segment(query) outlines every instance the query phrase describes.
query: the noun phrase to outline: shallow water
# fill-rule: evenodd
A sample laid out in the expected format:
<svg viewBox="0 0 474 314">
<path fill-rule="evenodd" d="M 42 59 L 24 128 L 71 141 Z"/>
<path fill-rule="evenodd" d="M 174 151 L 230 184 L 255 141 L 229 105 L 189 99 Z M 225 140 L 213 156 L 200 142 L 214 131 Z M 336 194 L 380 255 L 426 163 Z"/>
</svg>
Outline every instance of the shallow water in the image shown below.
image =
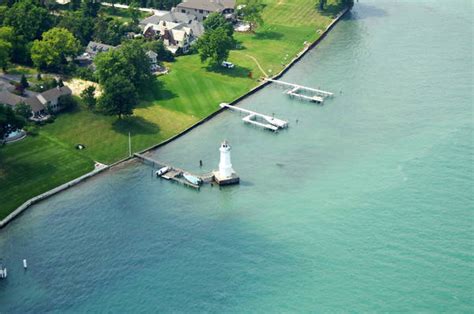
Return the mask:
<svg viewBox="0 0 474 314">
<path fill-rule="evenodd" d="M 233 146 L 232 161 L 242 180 L 241 186 L 222 189 L 206 187 L 199 192 L 153 178 L 151 166 L 132 164 L 102 175 L 33 207 L 0 232 L 0 252 L 9 267 L 9 279 L 0 283 L 0 312 L 106 312 L 152 311 L 211 312 L 407 311 L 446 311 L 467 312 L 473 309 L 473 245 L 474 241 L 473 184 L 473 111 L 472 4 L 468 1 L 386 1 L 361 1 L 320 45 L 286 75 L 284 80 L 334 91 L 337 95 L 321 106 L 287 99 L 280 88 L 270 87 L 242 102 L 241 106 L 291 121 L 290 128 L 277 135 L 242 124 L 238 113 L 225 113 L 155 153 L 155 157 L 196 172 L 206 172 L 218 167 L 218 144 L 227 138 Z M 20 261 L 28 258 L 29 269 L 24 272 Z"/>
</svg>

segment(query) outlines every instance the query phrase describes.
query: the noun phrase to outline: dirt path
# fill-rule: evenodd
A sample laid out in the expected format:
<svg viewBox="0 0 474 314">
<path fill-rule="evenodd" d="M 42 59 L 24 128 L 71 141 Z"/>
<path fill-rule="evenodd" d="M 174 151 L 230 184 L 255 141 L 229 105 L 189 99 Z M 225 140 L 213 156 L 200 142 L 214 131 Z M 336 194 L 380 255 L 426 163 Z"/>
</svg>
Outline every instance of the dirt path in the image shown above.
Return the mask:
<svg viewBox="0 0 474 314">
<path fill-rule="evenodd" d="M 240 53 L 250 58 L 256 63 L 258 67 L 265 77 L 269 77 L 267 73 L 265 72 L 263 68 L 255 57 L 252 56 L 241 52 L 239 51 L 235 51 L 238 53 Z"/>
</svg>

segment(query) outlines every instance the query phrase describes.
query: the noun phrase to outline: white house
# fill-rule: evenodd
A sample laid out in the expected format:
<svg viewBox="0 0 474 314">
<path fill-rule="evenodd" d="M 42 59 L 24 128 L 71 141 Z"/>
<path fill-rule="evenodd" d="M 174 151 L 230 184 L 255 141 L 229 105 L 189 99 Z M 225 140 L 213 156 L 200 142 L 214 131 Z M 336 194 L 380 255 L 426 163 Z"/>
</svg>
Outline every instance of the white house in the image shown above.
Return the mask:
<svg viewBox="0 0 474 314">
<path fill-rule="evenodd" d="M 145 26 L 144 30 L 144 34 L 145 38 L 152 39 L 161 39 L 168 50 L 175 54 L 180 50 L 185 53 L 187 52 L 190 46 L 196 38 L 192 29 L 183 25 L 184 24 L 162 21 L 157 24 L 149 24 Z"/>
</svg>

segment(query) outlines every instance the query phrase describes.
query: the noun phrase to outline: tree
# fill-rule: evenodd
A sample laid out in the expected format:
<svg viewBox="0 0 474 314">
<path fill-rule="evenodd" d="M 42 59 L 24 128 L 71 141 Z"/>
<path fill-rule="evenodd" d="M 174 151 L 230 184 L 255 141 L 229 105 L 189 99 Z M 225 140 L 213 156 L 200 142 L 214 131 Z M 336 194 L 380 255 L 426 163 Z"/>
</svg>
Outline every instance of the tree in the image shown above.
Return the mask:
<svg viewBox="0 0 474 314">
<path fill-rule="evenodd" d="M 11 58 L 12 44 L 4 40 L 0 39 L 0 68 L 5 72 Z"/>
<path fill-rule="evenodd" d="M 228 36 L 232 37 L 234 33 L 234 29 L 231 23 L 230 23 L 226 20 L 222 14 L 216 13 L 211 13 L 206 19 L 203 23 L 205 31 L 215 30 L 218 28 L 223 28 L 225 29 Z"/>
<path fill-rule="evenodd" d="M 70 6 L 71 10 L 75 11 L 79 9 L 81 5 L 81 0 L 71 0 L 70 4 L 69 2 L 69 8 Z"/>
<path fill-rule="evenodd" d="M 87 17 L 91 17 L 93 18 L 97 17 L 99 11 L 101 7 L 101 2 L 96 0 L 84 0 L 83 2 L 82 0 L 81 10 L 83 15 Z"/>
<path fill-rule="evenodd" d="M 16 105 L 14 110 L 15 114 L 16 114 L 23 117 L 25 119 L 29 119 L 32 115 L 32 111 L 30 106 L 25 103 L 21 103 Z"/>
<path fill-rule="evenodd" d="M 96 20 L 94 27 L 94 33 L 93 38 L 97 41 L 106 44 L 115 46 L 119 45 L 126 32 L 126 27 L 121 23 L 115 19 L 110 17 L 106 17 L 100 16 Z"/>
<path fill-rule="evenodd" d="M 14 32 L 12 27 L 0 27 L 0 67 L 5 72 L 8 65 L 8 64 L 11 59 L 13 48 L 13 46 L 15 42 L 15 37 Z"/>
<path fill-rule="evenodd" d="M 15 114 L 12 108 L 6 105 L 0 105 L 0 140 L 5 138 L 9 134 L 14 131 L 22 128 L 25 123 L 24 119 L 20 116 Z"/>
<path fill-rule="evenodd" d="M 93 110 L 95 108 L 97 101 L 95 97 L 95 95 L 96 87 L 91 85 L 91 86 L 88 87 L 81 92 L 81 97 L 89 109 L 89 110 Z"/>
<path fill-rule="evenodd" d="M 121 119 L 123 115 L 129 115 L 133 114 L 133 110 L 138 103 L 137 93 L 135 88 L 128 78 L 120 75 L 115 75 L 107 79 L 102 88 L 103 92 L 102 96 L 99 98 L 98 103 L 99 107 L 105 114 L 112 115 L 117 115 Z"/>
<path fill-rule="evenodd" d="M 76 107 L 77 105 L 77 101 L 70 95 L 62 95 L 64 96 L 60 96 L 58 100 L 58 104 L 62 111 L 63 110 L 70 110 Z"/>
<path fill-rule="evenodd" d="M 244 0 L 243 2 L 243 6 L 240 10 L 240 14 L 243 16 L 243 20 L 249 23 L 250 27 L 250 31 L 254 31 L 255 28 L 259 25 L 263 25 L 264 22 L 261 14 L 265 6 L 262 2 L 261 0 Z"/>
<path fill-rule="evenodd" d="M 52 29 L 44 33 L 42 40 L 36 40 L 33 44 L 31 51 L 31 57 L 35 66 L 38 68 L 45 68 L 58 70 L 63 70 L 65 65 L 68 63 L 68 58 L 74 58 L 79 53 L 80 47 L 79 41 L 75 38 L 71 32 L 63 28 L 52 28 Z"/>
<path fill-rule="evenodd" d="M 28 80 L 27 79 L 25 75 L 23 73 L 21 77 L 20 83 L 24 89 L 28 88 L 29 86 Z"/>
<path fill-rule="evenodd" d="M 95 59 L 96 73 L 100 84 L 103 85 L 112 77 L 119 75 L 119 76 L 128 78 L 136 89 L 143 88 L 153 81 L 154 77 L 151 72 L 150 68 L 151 66 L 150 61 L 139 41 L 132 40 L 124 43 L 120 48 L 112 50 L 99 54 Z"/>
<path fill-rule="evenodd" d="M 8 10 L 4 19 L 4 25 L 13 27 L 15 31 L 16 35 L 22 36 L 23 39 L 27 42 L 40 38 L 41 34 L 50 28 L 53 22 L 51 16 L 46 9 L 38 5 L 32 0 L 23 0 L 17 2 Z"/>
<path fill-rule="evenodd" d="M 140 42 L 133 40 L 129 40 L 122 44 L 119 51 L 124 57 L 126 61 L 127 65 L 132 67 L 131 75 L 130 78 L 134 86 L 138 89 L 148 87 L 154 79 L 154 77 L 151 71 L 151 63 L 150 59 L 147 55 Z"/>
<path fill-rule="evenodd" d="M 12 26 L 5 26 L 0 28 L 0 39 L 11 44 L 11 50 L 10 54 L 12 62 L 26 63 L 29 59 L 29 53 L 28 44 L 21 35 L 17 35 L 14 30 Z"/>
<path fill-rule="evenodd" d="M 227 31 L 221 27 L 214 30 L 206 31 L 203 36 L 198 39 L 197 46 L 200 56 L 202 62 L 209 60 L 210 64 L 213 66 L 220 64 L 228 58 L 229 52 L 233 45 L 233 39 L 227 35 Z"/>
<path fill-rule="evenodd" d="M 327 3 L 327 0 L 318 0 L 318 9 L 321 11 L 323 11 Z"/>
<path fill-rule="evenodd" d="M 60 21 L 57 27 L 65 28 L 69 30 L 84 46 L 90 41 L 93 35 L 94 29 L 94 18 L 86 15 L 81 11 L 75 12 L 65 12 Z"/>
<path fill-rule="evenodd" d="M 175 60 L 174 56 L 164 45 L 163 41 L 161 40 L 154 40 L 152 41 L 146 41 L 143 46 L 146 51 L 151 50 L 158 54 L 157 59 L 157 60 L 162 61 L 171 62 Z"/>
<path fill-rule="evenodd" d="M 136 1 L 132 1 L 132 2 L 129 6 L 128 11 L 130 18 L 131 18 L 134 25 L 138 25 L 139 23 L 140 15 L 140 11 L 138 10 L 139 6 L 139 5 Z"/>
<path fill-rule="evenodd" d="M 62 79 L 63 78 L 59 78 L 59 80 L 57 82 L 57 86 L 60 87 L 64 87 L 64 83 Z"/>
</svg>

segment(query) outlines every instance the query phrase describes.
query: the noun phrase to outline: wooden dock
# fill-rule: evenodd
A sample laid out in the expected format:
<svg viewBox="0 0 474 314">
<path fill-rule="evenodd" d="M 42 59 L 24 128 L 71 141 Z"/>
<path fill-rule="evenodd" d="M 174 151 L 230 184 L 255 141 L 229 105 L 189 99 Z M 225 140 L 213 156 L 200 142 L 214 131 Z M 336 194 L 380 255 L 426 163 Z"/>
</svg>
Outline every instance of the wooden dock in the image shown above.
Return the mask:
<svg viewBox="0 0 474 314">
<path fill-rule="evenodd" d="M 230 105 L 226 103 L 220 103 L 220 107 L 224 108 L 225 107 L 235 111 L 241 112 L 247 114 L 242 120 L 246 123 L 254 125 L 273 131 L 277 131 L 284 128 L 288 127 L 288 122 L 271 116 L 259 113 L 246 109 Z M 264 122 L 257 121 L 258 119 Z"/>
<path fill-rule="evenodd" d="M 170 170 L 165 174 L 161 176 L 163 178 L 167 180 L 174 181 L 184 185 L 198 190 L 200 189 L 200 185 L 194 184 L 185 179 L 183 176 L 184 173 L 190 174 L 196 177 L 201 179 L 205 184 L 213 180 L 209 178 L 209 175 L 204 175 L 204 176 L 192 174 L 191 172 L 178 168 L 164 162 L 159 161 L 147 156 L 141 154 L 135 153 L 134 156 L 140 160 L 147 163 L 151 164 L 159 168 L 168 167 Z"/>
</svg>

